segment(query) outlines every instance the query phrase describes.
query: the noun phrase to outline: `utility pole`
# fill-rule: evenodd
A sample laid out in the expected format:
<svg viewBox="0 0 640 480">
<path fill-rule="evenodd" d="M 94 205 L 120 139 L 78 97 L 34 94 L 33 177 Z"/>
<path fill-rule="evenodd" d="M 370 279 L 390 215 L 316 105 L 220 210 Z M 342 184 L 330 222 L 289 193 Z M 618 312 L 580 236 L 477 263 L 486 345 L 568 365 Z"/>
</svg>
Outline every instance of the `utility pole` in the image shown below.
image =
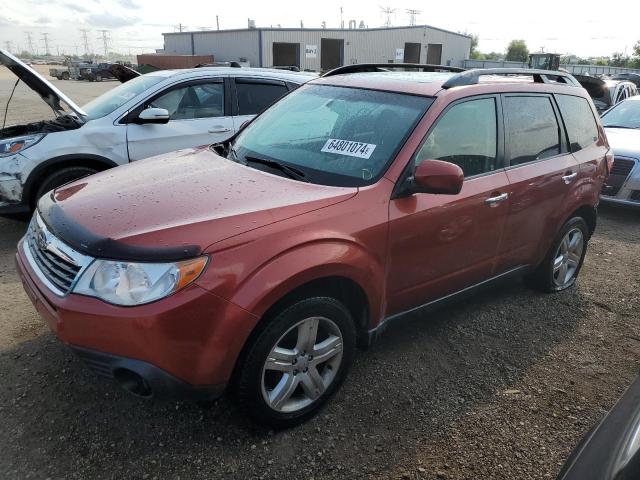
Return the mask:
<svg viewBox="0 0 640 480">
<path fill-rule="evenodd" d="M 12 41 L 7 41 L 3 42 L 5 43 L 6 50 L 10 53 L 14 52 L 13 51 L 13 45 Z"/>
<path fill-rule="evenodd" d="M 395 8 L 392 8 L 388 6 L 386 7 L 380 7 L 381 11 L 385 16 L 386 17 L 385 21 L 384 26 L 388 28 L 392 26 L 391 16 L 395 14 L 396 10 Z"/>
<path fill-rule="evenodd" d="M 104 29 L 102 30 L 98 30 L 101 34 L 101 36 L 97 38 L 99 40 L 101 39 L 103 43 L 104 53 L 106 59 L 108 57 L 109 47 L 109 30 Z"/>
<path fill-rule="evenodd" d="M 343 29 L 344 29 L 343 11 L 343 7 L 341 5 L 340 10 L 340 28 Z"/>
<path fill-rule="evenodd" d="M 27 42 L 29 51 L 31 54 L 36 54 L 33 43 L 32 34 L 31 32 L 25 32 L 25 34 L 27 38 Z"/>
<path fill-rule="evenodd" d="M 80 29 L 82 36 L 84 47 L 84 49 L 85 55 L 89 56 L 89 43 L 88 34 L 90 30 L 88 29 Z"/>
<path fill-rule="evenodd" d="M 216 16 L 216 20 L 217 30 L 220 30 L 219 18 L 217 14 Z"/>
<path fill-rule="evenodd" d="M 411 9 L 407 9 L 406 11 L 409 15 L 409 25 L 411 26 L 415 26 L 416 24 L 416 17 L 422 13 L 422 11 L 421 10 Z"/>
<path fill-rule="evenodd" d="M 46 32 L 42 34 L 42 40 L 44 44 L 45 48 L 45 55 L 49 56 L 50 55 L 49 44 L 49 33 Z"/>
</svg>

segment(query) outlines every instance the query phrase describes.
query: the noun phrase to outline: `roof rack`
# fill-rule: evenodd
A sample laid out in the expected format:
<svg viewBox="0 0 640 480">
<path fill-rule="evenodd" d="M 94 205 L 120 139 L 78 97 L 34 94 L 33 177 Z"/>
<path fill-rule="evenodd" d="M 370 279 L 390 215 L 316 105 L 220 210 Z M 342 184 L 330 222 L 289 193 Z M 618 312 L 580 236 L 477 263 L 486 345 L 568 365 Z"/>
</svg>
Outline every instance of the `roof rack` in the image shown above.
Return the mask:
<svg viewBox="0 0 640 480">
<path fill-rule="evenodd" d="M 566 72 L 560 71 L 543 70 L 520 68 L 493 68 L 491 69 L 471 69 L 458 74 L 448 79 L 442 84 L 442 88 L 446 89 L 459 86 L 474 85 L 479 83 L 481 76 L 495 75 L 506 76 L 516 75 L 525 76 L 532 76 L 535 83 L 543 83 L 547 84 L 558 83 L 563 83 L 569 86 L 580 86 L 580 83 L 570 74 Z"/>
<path fill-rule="evenodd" d="M 415 70 L 423 72 L 453 72 L 457 73 L 466 71 L 463 68 L 439 65 L 427 64 L 403 63 L 364 63 L 362 64 L 357 64 L 341 66 L 327 72 L 322 75 L 324 77 L 332 76 L 342 74 L 363 73 L 370 72 L 388 72 L 398 68 Z"/>
</svg>

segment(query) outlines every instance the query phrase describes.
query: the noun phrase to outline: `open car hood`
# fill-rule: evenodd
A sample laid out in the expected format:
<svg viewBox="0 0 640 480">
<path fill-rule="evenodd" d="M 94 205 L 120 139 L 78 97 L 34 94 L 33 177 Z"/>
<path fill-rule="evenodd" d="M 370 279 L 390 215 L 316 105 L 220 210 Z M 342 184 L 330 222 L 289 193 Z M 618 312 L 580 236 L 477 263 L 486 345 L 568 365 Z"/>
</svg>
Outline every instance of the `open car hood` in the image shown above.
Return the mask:
<svg viewBox="0 0 640 480">
<path fill-rule="evenodd" d="M 110 72 L 122 83 L 126 83 L 128 81 L 141 75 L 140 73 L 136 71 L 129 67 L 119 64 L 112 64 L 109 68 Z"/>
<path fill-rule="evenodd" d="M 62 104 L 63 103 L 79 117 L 87 116 L 87 114 L 64 94 L 33 69 L 21 61 L 6 50 L 0 49 L 0 64 L 4 65 L 10 70 L 24 83 L 35 92 L 59 115 L 69 113 Z"/>
</svg>

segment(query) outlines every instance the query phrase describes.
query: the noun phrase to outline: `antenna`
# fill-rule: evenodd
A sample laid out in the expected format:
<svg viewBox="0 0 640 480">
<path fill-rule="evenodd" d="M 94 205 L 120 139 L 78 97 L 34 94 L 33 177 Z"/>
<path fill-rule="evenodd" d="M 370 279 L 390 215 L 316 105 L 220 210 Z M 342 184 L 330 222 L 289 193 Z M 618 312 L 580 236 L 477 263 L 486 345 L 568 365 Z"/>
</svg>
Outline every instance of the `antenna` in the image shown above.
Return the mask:
<svg viewBox="0 0 640 480">
<path fill-rule="evenodd" d="M 89 49 L 90 51 L 89 45 L 88 32 L 91 30 L 87 29 L 79 29 L 82 34 L 82 38 L 84 46 L 84 51 L 87 56 L 89 55 Z"/>
<path fill-rule="evenodd" d="M 421 10 L 413 9 L 407 9 L 406 11 L 409 15 L 409 25 L 411 26 L 415 26 L 416 24 L 416 17 L 422 13 L 422 11 Z"/>
<path fill-rule="evenodd" d="M 49 44 L 49 33 L 45 32 L 42 35 L 42 40 L 44 44 L 45 48 L 45 55 L 50 55 Z"/>
<path fill-rule="evenodd" d="M 392 26 L 391 16 L 395 14 L 396 10 L 395 8 L 392 8 L 388 6 L 386 7 L 380 7 L 381 12 L 387 17 L 383 26 L 388 28 Z"/>
<path fill-rule="evenodd" d="M 27 38 L 27 42 L 29 50 L 29 51 L 31 54 L 35 54 L 35 51 L 33 43 L 32 34 L 31 32 L 25 32 L 25 34 Z"/>
<path fill-rule="evenodd" d="M 105 29 L 101 29 L 103 30 L 98 30 L 101 34 L 101 36 L 97 38 L 99 40 L 101 39 L 103 43 L 104 53 L 105 57 L 108 57 L 109 46 L 109 42 L 110 40 L 109 35 L 110 31 Z"/>
</svg>

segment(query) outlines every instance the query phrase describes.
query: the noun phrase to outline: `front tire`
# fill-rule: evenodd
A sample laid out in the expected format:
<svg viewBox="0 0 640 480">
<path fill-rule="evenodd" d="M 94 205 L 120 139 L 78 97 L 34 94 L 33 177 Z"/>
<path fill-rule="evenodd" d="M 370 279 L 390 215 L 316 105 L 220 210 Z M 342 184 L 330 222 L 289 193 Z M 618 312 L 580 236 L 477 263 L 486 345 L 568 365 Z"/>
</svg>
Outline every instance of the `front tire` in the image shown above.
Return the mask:
<svg viewBox="0 0 640 480">
<path fill-rule="evenodd" d="M 297 302 L 285 308 L 275 315 L 253 341 L 238 371 L 236 396 L 243 411 L 258 423 L 278 429 L 294 426 L 314 416 L 340 386 L 348 372 L 354 357 L 356 341 L 356 331 L 349 311 L 337 300 L 327 297 L 311 297 Z"/>
<path fill-rule="evenodd" d="M 589 234 L 589 229 L 585 220 L 581 217 L 571 217 L 563 226 L 556 237 L 543 261 L 527 279 L 530 285 L 545 292 L 556 292 L 564 290 L 574 285 L 583 264 L 586 253 Z"/>
<path fill-rule="evenodd" d="M 74 180 L 97 173 L 97 171 L 88 167 L 66 167 L 52 173 L 44 179 L 38 188 L 32 202 L 32 208 L 35 208 L 39 199 L 45 194 L 50 191 Z"/>
</svg>

